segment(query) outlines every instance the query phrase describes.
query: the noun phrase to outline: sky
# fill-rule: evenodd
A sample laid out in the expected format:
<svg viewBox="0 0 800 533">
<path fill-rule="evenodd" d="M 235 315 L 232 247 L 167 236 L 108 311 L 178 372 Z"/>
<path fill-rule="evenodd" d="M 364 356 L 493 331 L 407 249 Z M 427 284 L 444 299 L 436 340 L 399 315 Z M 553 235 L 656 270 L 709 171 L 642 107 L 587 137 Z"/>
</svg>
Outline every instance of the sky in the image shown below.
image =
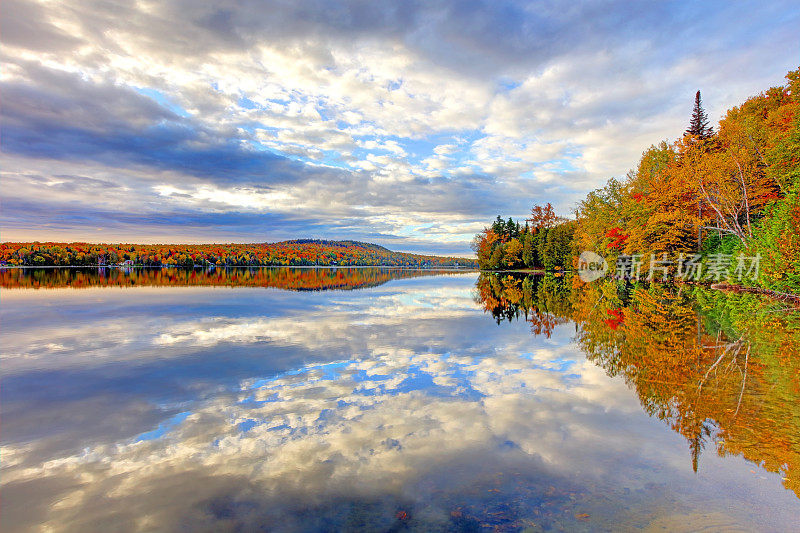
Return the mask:
<svg viewBox="0 0 800 533">
<path fill-rule="evenodd" d="M 467 255 L 472 237 L 499 214 L 523 219 L 534 204 L 552 203 L 560 215 L 570 216 L 586 193 L 635 167 L 641 153 L 652 144 L 682 135 L 698 88 L 713 123 L 746 98 L 783 82 L 785 73 L 800 64 L 800 6 L 793 1 L 607 2 L 411 1 L 407 2 L 126 0 L 38 1 L 4 0 L 0 17 L 0 141 L 1 239 L 155 243 L 270 242 L 294 238 L 355 239 L 381 244 L 398 251 Z"/>
</svg>

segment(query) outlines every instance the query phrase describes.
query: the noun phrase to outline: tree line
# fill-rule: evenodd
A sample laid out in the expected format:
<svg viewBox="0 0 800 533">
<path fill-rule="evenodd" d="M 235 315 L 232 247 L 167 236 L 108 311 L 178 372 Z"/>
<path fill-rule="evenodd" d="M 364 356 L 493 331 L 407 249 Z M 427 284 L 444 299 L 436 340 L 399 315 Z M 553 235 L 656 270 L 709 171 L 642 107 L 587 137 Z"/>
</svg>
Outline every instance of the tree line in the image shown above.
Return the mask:
<svg viewBox="0 0 800 533">
<path fill-rule="evenodd" d="M 534 206 L 531 219 L 525 219 L 524 224 L 509 217 L 505 222 L 499 215 L 494 223 L 476 236 L 473 241 L 472 248 L 476 253 L 480 268 L 489 270 L 518 269 L 524 268 L 553 270 L 571 268 L 573 253 L 573 238 L 576 226 L 576 222 L 556 217 L 551 204 L 544 206 Z"/>
<path fill-rule="evenodd" d="M 467 258 L 448 257 L 395 252 L 374 244 L 351 241 L 295 240 L 275 243 L 170 245 L 64 243 L 51 242 L 15 243 L 0 243 L 0 265 L 13 266 L 74 266 L 121 265 L 158 267 L 231 266 L 388 266 L 421 268 L 463 266 L 475 267 L 475 261 Z"/>
<path fill-rule="evenodd" d="M 612 178 L 604 186 L 587 194 L 570 220 L 556 217 L 550 206 L 536 206 L 524 223 L 497 220 L 477 235 L 473 243 L 479 265 L 485 269 L 525 268 L 569 268 L 575 266 L 577 253 L 583 250 L 596 251 L 612 264 L 621 256 L 641 255 L 645 272 L 651 257 L 674 257 L 698 255 L 704 265 L 709 257 L 721 255 L 759 257 L 760 277 L 753 283 L 776 290 L 800 293 L 800 89 L 800 69 L 787 73 L 785 85 L 771 88 L 728 110 L 716 129 L 709 127 L 699 91 L 696 96 L 688 130 L 675 142 L 663 141 L 646 149 L 635 168 L 622 178 Z"/>
</svg>

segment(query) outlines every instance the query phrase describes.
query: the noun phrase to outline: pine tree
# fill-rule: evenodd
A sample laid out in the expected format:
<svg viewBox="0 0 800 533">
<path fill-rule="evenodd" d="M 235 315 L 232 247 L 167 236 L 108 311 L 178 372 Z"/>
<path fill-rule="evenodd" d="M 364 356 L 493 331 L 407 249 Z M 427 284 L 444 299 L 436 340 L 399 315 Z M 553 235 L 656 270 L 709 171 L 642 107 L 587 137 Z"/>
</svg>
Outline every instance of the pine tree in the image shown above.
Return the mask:
<svg viewBox="0 0 800 533">
<path fill-rule="evenodd" d="M 697 90 L 695 98 L 695 102 L 690 122 L 689 128 L 686 129 L 685 133 L 699 137 L 701 139 L 706 139 L 713 135 L 713 128 L 708 125 L 708 118 L 705 111 L 702 106 L 700 90 Z"/>
</svg>

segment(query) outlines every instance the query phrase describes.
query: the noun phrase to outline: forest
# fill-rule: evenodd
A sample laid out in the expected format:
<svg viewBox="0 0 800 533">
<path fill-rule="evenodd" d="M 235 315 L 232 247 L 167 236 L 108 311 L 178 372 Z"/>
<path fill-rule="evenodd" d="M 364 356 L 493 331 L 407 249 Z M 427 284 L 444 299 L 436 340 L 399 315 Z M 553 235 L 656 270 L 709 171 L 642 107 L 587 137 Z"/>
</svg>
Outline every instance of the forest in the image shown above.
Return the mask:
<svg viewBox="0 0 800 533">
<path fill-rule="evenodd" d="M 378 245 L 354 241 L 335 241 L 302 239 L 274 243 L 170 245 L 63 243 L 48 242 L 42 243 L 0 243 L 0 266 L 109 266 L 114 265 L 160 267 L 231 266 L 387 266 L 417 268 L 460 267 L 475 267 L 475 261 L 469 258 L 447 257 L 394 252 Z"/>
<path fill-rule="evenodd" d="M 706 265 L 712 256 L 758 257 L 759 275 L 752 283 L 773 290 L 800 293 L 800 111 L 800 69 L 788 72 L 784 86 L 773 87 L 730 109 L 714 129 L 710 126 L 698 90 L 688 129 L 673 143 L 662 141 L 646 150 L 636 166 L 623 178 L 612 178 L 603 187 L 591 192 L 579 203 L 571 219 L 556 217 L 551 205 L 535 206 L 524 223 L 499 218 L 475 237 L 473 245 L 480 267 L 489 270 L 536 268 L 551 270 L 575 268 L 577 255 L 584 250 L 596 251 L 613 265 L 620 256 L 641 255 L 645 272 L 652 257 L 699 256 L 700 265 Z"/>
<path fill-rule="evenodd" d="M 534 206 L 530 218 L 526 220 L 524 225 L 510 218 L 505 222 L 499 215 L 493 224 L 475 237 L 471 246 L 476 253 L 479 266 L 488 270 L 521 269 L 569 270 L 572 266 L 574 235 L 577 222 L 564 219 L 555 215 L 552 205 L 548 203 L 546 206 Z"/>
</svg>

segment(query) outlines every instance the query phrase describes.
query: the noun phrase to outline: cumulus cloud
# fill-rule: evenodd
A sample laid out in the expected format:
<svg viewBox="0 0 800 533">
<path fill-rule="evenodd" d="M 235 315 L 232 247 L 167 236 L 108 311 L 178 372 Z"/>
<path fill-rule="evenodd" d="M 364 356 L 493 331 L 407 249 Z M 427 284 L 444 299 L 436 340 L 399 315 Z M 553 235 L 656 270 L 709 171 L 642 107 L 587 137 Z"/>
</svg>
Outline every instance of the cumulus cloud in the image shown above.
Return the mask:
<svg viewBox="0 0 800 533">
<path fill-rule="evenodd" d="M 409 2 L 396 6 L 358 2 L 225 3 L 201 6 L 194 2 L 83 2 L 79 8 L 60 3 L 13 0 L 3 7 L 3 178 L 29 185 L 5 190 L 14 209 L 3 214 L 4 239 L 58 238 L 152 240 L 153 234 L 183 240 L 189 232 L 178 216 L 193 220 L 192 231 L 219 240 L 256 241 L 294 237 L 363 238 L 401 249 L 467 253 L 471 229 L 498 214 L 523 216 L 532 203 L 551 201 L 566 215 L 584 192 L 629 169 L 646 146 L 681 133 L 696 89 L 701 88 L 712 118 L 755 92 L 777 83 L 797 62 L 790 48 L 799 13 L 791 3 L 641 4 L 601 1 L 565 6 L 560 2 Z M 99 195 L 104 210 L 84 221 L 72 211 L 95 210 L 99 180 L 118 186 Z M 438 240 L 442 223 L 466 228 L 444 244 Z M 42 199 L 27 190 L 43 180 L 50 192 Z M 52 184 L 60 180 L 70 189 L 62 198 Z M 131 222 L 132 212 L 153 219 Z M 45 221 L 53 211 L 63 213 L 56 221 Z M 82 165 L 80 174 L 62 170 Z M 224 212 L 232 223 L 219 223 Z"/>
</svg>

